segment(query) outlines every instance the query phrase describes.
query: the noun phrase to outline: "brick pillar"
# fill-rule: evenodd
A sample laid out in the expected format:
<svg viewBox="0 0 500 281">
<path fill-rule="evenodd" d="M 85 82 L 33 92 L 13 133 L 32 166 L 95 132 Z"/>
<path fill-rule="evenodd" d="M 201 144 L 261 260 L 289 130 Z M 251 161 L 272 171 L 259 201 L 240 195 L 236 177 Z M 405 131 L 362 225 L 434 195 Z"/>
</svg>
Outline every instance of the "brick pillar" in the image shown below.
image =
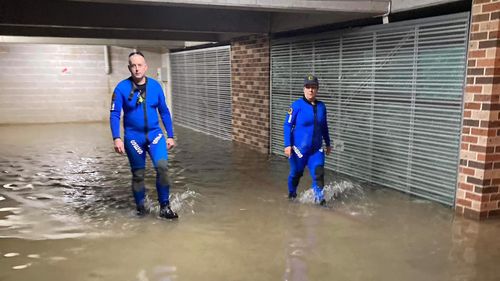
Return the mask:
<svg viewBox="0 0 500 281">
<path fill-rule="evenodd" d="M 239 142 L 247 144 L 253 149 L 263 153 L 268 153 L 269 149 L 269 133 L 270 115 L 269 111 L 270 93 L 269 87 L 270 71 L 270 61 L 269 36 L 256 36 L 254 35 L 233 40 L 231 46 L 232 100 L 232 116 L 233 140 Z"/>
<path fill-rule="evenodd" d="M 500 91 L 500 21 L 500 2 L 496 0 L 473 0 L 468 57 L 466 85 L 464 95 L 464 117 L 462 131 L 462 143 L 461 147 L 458 186 L 456 196 L 456 213 L 474 219 L 483 219 L 495 217 L 500 217 L 500 195 L 499 191 L 500 181 L 500 103 L 499 99 Z"/>
</svg>

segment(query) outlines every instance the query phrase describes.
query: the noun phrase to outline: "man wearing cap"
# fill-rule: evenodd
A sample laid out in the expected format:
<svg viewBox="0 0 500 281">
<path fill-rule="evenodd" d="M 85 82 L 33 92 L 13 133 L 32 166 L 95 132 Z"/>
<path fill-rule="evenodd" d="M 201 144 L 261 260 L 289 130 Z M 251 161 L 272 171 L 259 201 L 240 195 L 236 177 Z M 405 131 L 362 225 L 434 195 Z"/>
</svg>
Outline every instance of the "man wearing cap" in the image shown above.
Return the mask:
<svg viewBox="0 0 500 281">
<path fill-rule="evenodd" d="M 156 170 L 156 186 L 160 208 L 160 218 L 175 219 L 179 216 L 171 210 L 169 199 L 168 160 L 168 150 L 175 146 L 173 127 L 169 110 L 166 104 L 163 90 L 158 82 L 146 76 L 147 66 L 144 56 L 141 52 L 132 52 L 129 56 L 129 63 L 128 68 L 131 76 L 117 84 L 113 94 L 110 113 L 110 122 L 115 152 L 122 154 L 126 152 L 131 167 L 132 177 L 132 190 L 139 216 L 144 216 L 147 212 L 145 205 L 145 166 L 146 152 L 149 154 Z M 124 140 L 120 136 L 120 118 L 123 109 Z M 167 132 L 166 137 L 160 126 L 158 112 Z"/>
<path fill-rule="evenodd" d="M 312 75 L 307 75 L 304 79 L 303 97 L 293 102 L 288 112 L 284 125 L 284 148 L 285 155 L 289 158 L 290 168 L 290 173 L 288 179 L 288 184 L 289 198 L 294 199 L 297 195 L 297 188 L 301 177 L 306 166 L 308 167 L 312 180 L 312 187 L 316 202 L 322 205 L 326 203 L 323 195 L 324 181 L 324 169 L 325 151 L 327 155 L 331 152 L 330 140 L 328 128 L 326 107 L 324 103 L 316 99 L 319 87 L 319 83 L 318 78 Z M 323 147 L 323 139 L 326 146 L 326 151 Z"/>
</svg>

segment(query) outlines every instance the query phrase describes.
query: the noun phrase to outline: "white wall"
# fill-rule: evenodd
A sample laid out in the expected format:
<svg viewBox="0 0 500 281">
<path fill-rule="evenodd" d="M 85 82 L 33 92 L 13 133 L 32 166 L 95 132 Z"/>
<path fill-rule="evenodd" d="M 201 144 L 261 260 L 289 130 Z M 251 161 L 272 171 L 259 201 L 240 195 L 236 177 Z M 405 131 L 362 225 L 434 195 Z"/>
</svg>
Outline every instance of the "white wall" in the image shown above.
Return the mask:
<svg viewBox="0 0 500 281">
<path fill-rule="evenodd" d="M 105 74 L 104 51 L 104 46 L 40 44 L 20 44 L 2 43 L 0 47 L 0 64 L 2 68 L 0 72 L 0 124 L 39 123 L 100 121 L 107 120 L 109 115 L 110 97 L 116 83 L 130 75 L 127 69 L 128 55 L 132 49 L 116 47 L 110 47 L 111 73 Z M 144 51 L 149 67 L 148 75 L 155 77 L 157 68 L 161 66 L 161 55 Z"/>
<path fill-rule="evenodd" d="M 173 115 L 172 98 L 172 84 L 170 60 L 170 52 L 168 51 L 164 53 L 163 53 L 161 57 L 162 61 L 162 78 L 157 80 L 162 82 L 164 90 L 166 97 L 167 104 L 170 110 L 172 116 Z"/>
</svg>

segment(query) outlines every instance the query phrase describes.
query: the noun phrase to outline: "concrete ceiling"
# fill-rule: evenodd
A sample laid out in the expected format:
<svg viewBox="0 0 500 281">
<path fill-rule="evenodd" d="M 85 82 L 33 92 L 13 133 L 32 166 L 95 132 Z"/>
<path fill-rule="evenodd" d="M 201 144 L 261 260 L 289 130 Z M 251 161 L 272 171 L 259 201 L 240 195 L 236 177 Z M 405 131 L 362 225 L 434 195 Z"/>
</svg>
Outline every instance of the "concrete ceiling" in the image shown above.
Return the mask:
<svg viewBox="0 0 500 281">
<path fill-rule="evenodd" d="M 11 36 L 63 38 L 89 38 L 102 41 L 94 42 L 113 42 L 137 47 L 146 46 L 153 49 L 156 41 L 158 46 L 169 49 L 183 47 L 185 41 L 219 42 L 250 34 L 269 34 L 378 16 L 388 13 L 390 0 L 348 0 L 344 1 L 330 0 L 197 0 L 188 1 L 168 0 L 130 0 L 114 1 L 84 0 L 50 1 L 28 0 L 0 0 L 0 37 Z"/>
</svg>

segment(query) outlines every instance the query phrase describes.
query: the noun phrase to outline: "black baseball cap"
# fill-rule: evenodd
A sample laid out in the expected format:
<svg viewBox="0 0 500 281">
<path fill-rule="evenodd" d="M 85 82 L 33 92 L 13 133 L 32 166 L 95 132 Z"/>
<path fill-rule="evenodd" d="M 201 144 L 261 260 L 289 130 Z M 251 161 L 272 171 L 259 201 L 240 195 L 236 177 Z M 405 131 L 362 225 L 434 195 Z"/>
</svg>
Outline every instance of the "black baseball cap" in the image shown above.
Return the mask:
<svg viewBox="0 0 500 281">
<path fill-rule="evenodd" d="M 317 77 L 313 75 L 310 74 L 310 75 L 305 76 L 304 79 L 304 86 L 309 85 L 314 85 L 319 86 L 319 82 Z"/>
</svg>

